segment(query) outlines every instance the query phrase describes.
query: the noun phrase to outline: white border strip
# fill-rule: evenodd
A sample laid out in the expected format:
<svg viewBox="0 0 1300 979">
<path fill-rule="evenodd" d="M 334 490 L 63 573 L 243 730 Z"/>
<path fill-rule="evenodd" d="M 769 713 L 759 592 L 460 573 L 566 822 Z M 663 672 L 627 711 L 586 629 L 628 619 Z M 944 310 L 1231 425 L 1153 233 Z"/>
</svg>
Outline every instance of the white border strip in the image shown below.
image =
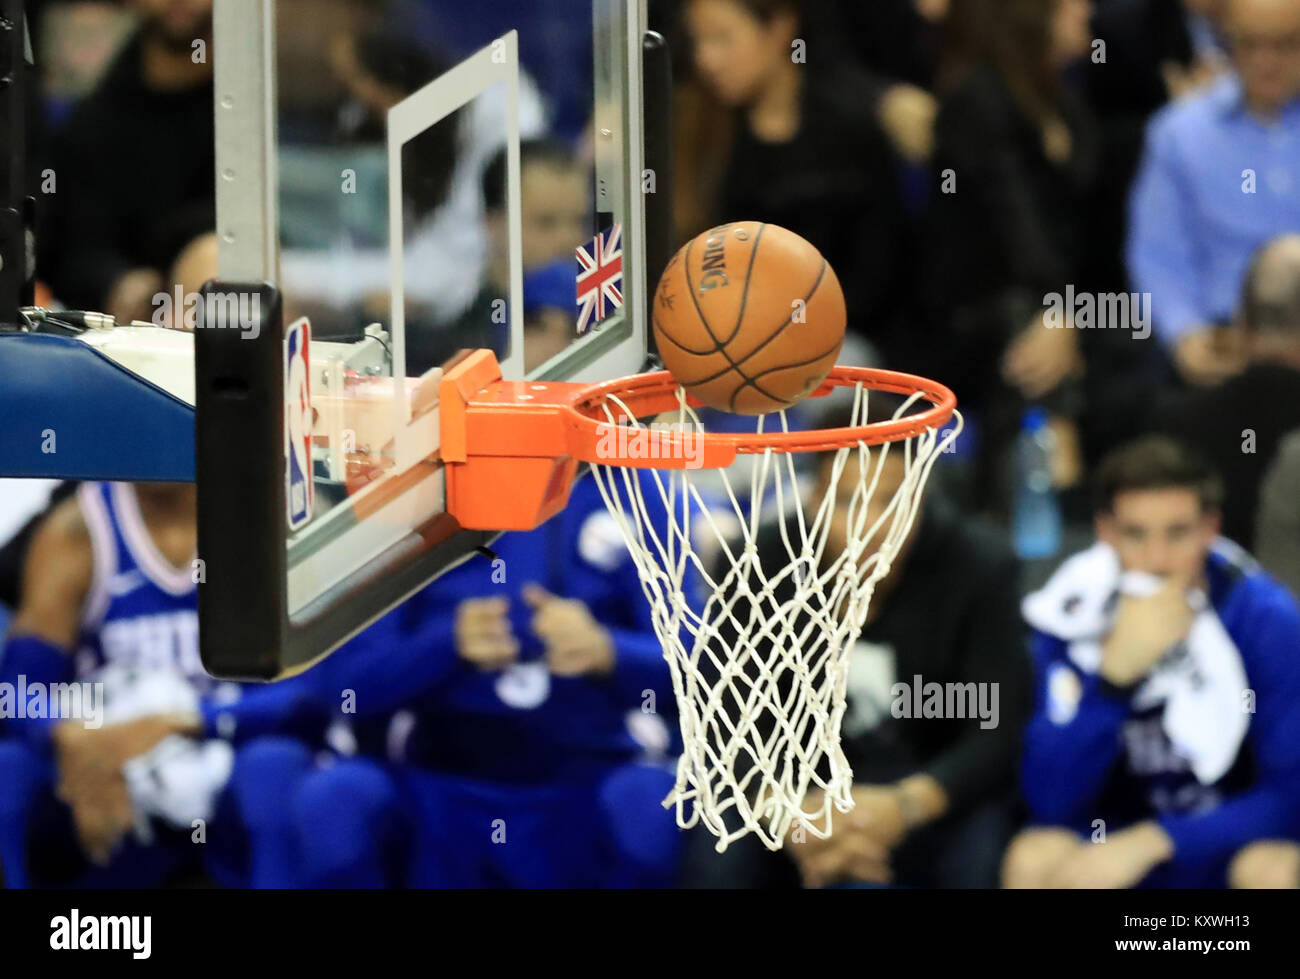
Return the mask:
<svg viewBox="0 0 1300 979">
<path fill-rule="evenodd" d="M 279 282 L 278 104 L 276 82 L 276 0 L 217 0 L 213 16 L 213 40 L 216 209 L 219 277 L 227 282 Z"/>
<path fill-rule="evenodd" d="M 503 378 L 523 378 L 523 342 L 522 240 L 520 195 L 519 74 L 517 32 L 512 30 L 392 107 L 387 114 L 390 287 L 390 310 L 394 378 L 403 378 L 407 375 L 405 343 L 403 208 L 401 153 L 404 144 L 503 82 L 507 91 L 507 219 L 511 273 L 509 311 L 509 354 L 501 363 Z M 410 416 L 409 396 L 399 381 L 394 402 L 396 472 L 402 472 L 429 454 L 408 429 Z"/>
</svg>

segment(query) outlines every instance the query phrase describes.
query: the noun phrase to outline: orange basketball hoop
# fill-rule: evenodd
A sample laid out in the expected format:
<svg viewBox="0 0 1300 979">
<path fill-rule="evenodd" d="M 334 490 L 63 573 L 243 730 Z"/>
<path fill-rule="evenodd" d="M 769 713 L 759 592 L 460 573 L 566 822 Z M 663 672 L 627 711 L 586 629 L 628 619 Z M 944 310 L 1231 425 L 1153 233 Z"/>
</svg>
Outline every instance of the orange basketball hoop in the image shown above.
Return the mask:
<svg viewBox="0 0 1300 979">
<path fill-rule="evenodd" d="M 947 387 L 918 376 L 881 369 L 836 367 L 811 397 L 823 397 L 838 387 L 856 387 L 923 399 L 931 405 L 927 410 L 898 419 L 834 429 L 730 434 L 708 433 L 694 425 L 690 431 L 658 431 L 654 456 L 619 453 L 621 426 L 631 432 L 656 431 L 634 426 L 637 419 L 700 407 L 700 403 L 684 393 L 666 370 L 597 383 L 504 381 L 492 350 L 478 350 L 444 374 L 440 389 L 442 461 L 447 465 L 447 510 L 465 529 L 524 530 L 535 528 L 564 507 L 579 463 L 654 469 L 723 469 L 742 454 L 819 452 L 904 441 L 940 429 L 953 418 L 957 398 Z"/>
<path fill-rule="evenodd" d="M 849 651 L 860 633 L 875 586 L 886 574 L 911 529 L 932 465 L 957 437 L 962 423 L 952 391 L 924 378 L 883 370 L 835 367 L 814 396 L 846 387 L 854 398 L 851 427 L 792 432 L 785 412 L 778 413 L 779 431 L 764 431 L 765 415 L 754 434 L 705 433 L 693 401 L 665 371 L 592 384 L 503 381 L 494 354 L 480 349 L 447 372 L 440 384 L 440 406 L 447 512 L 468 529 L 524 530 L 538 526 L 565 505 L 579 465 L 589 463 L 607 507 L 632 553 L 672 675 L 683 740 L 676 785 L 668 800 L 683 828 L 702 821 L 719 839 L 718 850 L 750 831 L 776 850 L 795 824 L 822 838 L 830 834 L 831 809 L 850 810 L 852 775 L 840 747 Z M 799 453 L 834 453 L 821 500 L 809 504 L 792 456 Z M 889 452 L 903 453 L 903 482 L 883 506 L 871 507 Z M 763 567 L 756 542 L 763 521 L 776 522 L 784 549 L 778 567 Z M 888 420 L 869 422 L 868 397 L 878 390 L 905 397 Z M 826 552 L 832 516 L 844 506 L 845 546 L 840 554 Z M 754 457 L 747 474 L 748 492 L 738 492 L 727 469 L 741 456 Z M 846 505 L 838 488 L 843 478 L 857 479 Z M 716 485 L 705 487 L 698 471 L 717 471 Z M 815 789 L 816 805 L 808 812 L 804 802 Z"/>
</svg>

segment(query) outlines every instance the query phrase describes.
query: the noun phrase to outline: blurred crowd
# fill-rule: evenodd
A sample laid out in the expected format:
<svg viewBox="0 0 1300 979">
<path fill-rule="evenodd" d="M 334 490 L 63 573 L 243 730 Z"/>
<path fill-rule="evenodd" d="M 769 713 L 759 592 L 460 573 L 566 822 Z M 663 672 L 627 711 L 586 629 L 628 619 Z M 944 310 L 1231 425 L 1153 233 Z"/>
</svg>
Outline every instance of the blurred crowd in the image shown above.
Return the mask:
<svg viewBox="0 0 1300 979">
<path fill-rule="evenodd" d="M 305 675 L 262 689 L 210 682 L 195 654 L 192 494 L 185 488 L 96 484 L 0 490 L 14 503 L 0 565 L 0 604 L 12 610 L 0 683 L 65 683 L 117 667 L 171 670 L 184 688 L 97 730 L 0 718 L 0 861 L 9 884 L 160 882 L 188 873 L 239 886 L 1300 886 L 1300 0 L 650 0 L 650 20 L 674 52 L 672 213 L 678 242 L 731 219 L 775 222 L 809 239 L 837 270 L 849 308 L 848 360 L 935 377 L 955 389 L 967 424 L 852 650 L 844 731 L 857 805 L 829 839 L 794 839 L 778 854 L 742 840 L 719 855 L 701 829 L 679 833 L 658 804 L 673 785 L 674 693 L 630 559 L 590 485 L 561 518 L 500 544 L 509 579 L 481 560 L 462 565 Z M 58 182 L 38 199 L 39 274 L 47 298 L 147 321 L 155 294 L 213 275 L 214 163 L 212 58 L 193 58 L 195 39 L 212 41 L 206 0 L 59 3 L 33 3 L 36 49 L 49 53 L 33 179 Z M 406 0 L 369 7 L 400 10 L 411 30 L 369 29 L 327 46 L 344 110 L 293 118 L 346 154 L 382 143 L 383 113 L 429 77 L 514 25 L 521 30 L 525 297 L 531 368 L 571 340 L 572 249 L 592 236 L 590 2 L 557 0 L 472 5 Z M 458 346 L 501 346 L 489 310 L 505 286 L 501 156 L 488 109 L 481 141 L 428 138 L 410 164 L 416 212 L 454 231 L 477 271 L 409 290 L 439 329 L 412 335 L 417 370 L 441 364 Z M 356 288 L 320 313 L 372 316 L 387 273 L 365 265 L 375 214 L 341 217 L 358 249 Z M 285 261 L 307 292 L 338 287 L 337 266 L 317 262 L 307 241 Z M 170 763 L 196 786 L 193 804 L 139 784 Z M 193 857 L 194 812 L 224 841 Z M 953 687 L 993 707 L 982 715 L 953 709 Z M 923 710 L 899 710 L 914 682 Z M 285 196 L 285 239 L 297 212 Z M 339 690 L 358 694 L 340 717 Z"/>
</svg>

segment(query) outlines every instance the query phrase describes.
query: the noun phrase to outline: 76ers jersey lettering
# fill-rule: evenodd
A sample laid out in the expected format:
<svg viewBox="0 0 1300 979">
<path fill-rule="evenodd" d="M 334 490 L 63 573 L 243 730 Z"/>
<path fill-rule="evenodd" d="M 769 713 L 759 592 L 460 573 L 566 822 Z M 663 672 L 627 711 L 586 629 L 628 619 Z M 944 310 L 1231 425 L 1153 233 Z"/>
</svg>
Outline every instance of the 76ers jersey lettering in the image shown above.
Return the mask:
<svg viewBox="0 0 1300 979">
<path fill-rule="evenodd" d="M 104 661 L 133 668 L 153 670 L 171 670 L 190 675 L 200 663 L 197 640 L 196 616 L 192 609 L 131 616 L 104 623 L 100 631 L 99 639 Z"/>
</svg>

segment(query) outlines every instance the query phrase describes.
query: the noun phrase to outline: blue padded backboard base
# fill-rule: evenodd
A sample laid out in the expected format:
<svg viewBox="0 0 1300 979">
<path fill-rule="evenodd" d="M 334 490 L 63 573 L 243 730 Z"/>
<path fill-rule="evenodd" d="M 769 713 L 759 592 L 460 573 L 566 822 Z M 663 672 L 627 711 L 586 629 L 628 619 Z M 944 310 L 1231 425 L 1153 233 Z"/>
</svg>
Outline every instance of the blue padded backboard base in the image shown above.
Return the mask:
<svg viewBox="0 0 1300 979">
<path fill-rule="evenodd" d="M 0 476 L 122 481 L 194 481 L 194 408 L 133 373 L 77 339 L 49 334 L 0 333 Z"/>
</svg>

